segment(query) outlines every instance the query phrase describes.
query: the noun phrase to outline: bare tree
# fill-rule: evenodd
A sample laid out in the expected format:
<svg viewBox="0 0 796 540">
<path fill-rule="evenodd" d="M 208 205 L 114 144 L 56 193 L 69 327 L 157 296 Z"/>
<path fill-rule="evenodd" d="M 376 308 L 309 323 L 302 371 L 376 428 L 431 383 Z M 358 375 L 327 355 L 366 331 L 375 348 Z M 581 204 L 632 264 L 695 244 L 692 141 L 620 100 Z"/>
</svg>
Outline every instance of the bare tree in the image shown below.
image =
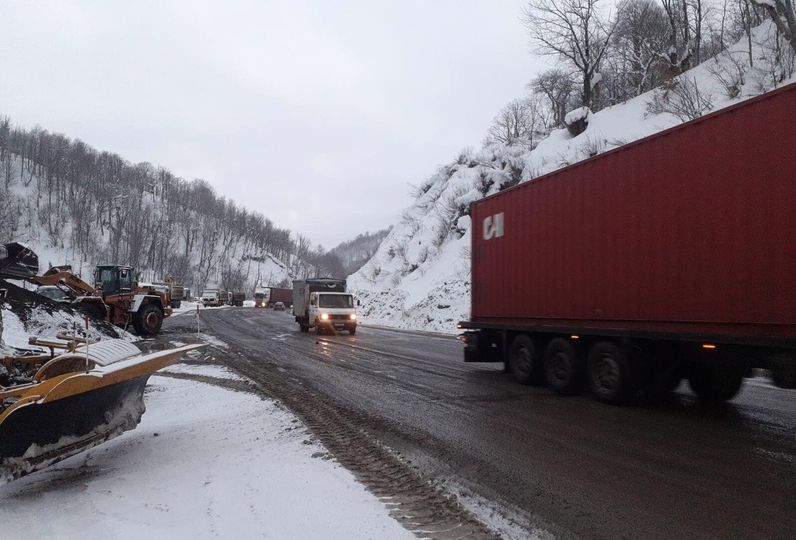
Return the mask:
<svg viewBox="0 0 796 540">
<path fill-rule="evenodd" d="M 595 87 L 600 81 L 599 69 L 600 64 L 610 44 L 610 38 L 614 28 L 614 22 L 605 18 L 600 11 L 600 0 L 530 0 L 523 12 L 523 18 L 532 40 L 541 54 L 555 55 L 569 62 L 579 75 L 582 84 L 581 105 L 592 107 Z"/>
<path fill-rule="evenodd" d="M 703 0 L 660 0 L 669 23 L 669 47 L 666 53 L 666 58 L 669 63 L 670 76 L 676 76 L 690 68 L 693 64 L 701 62 L 703 39 L 703 27 L 709 11 L 709 5 Z"/>
<path fill-rule="evenodd" d="M 690 79 L 685 75 L 654 91 L 652 98 L 647 103 L 647 114 L 654 114 L 670 113 L 684 122 L 698 118 L 712 110 L 713 106 L 712 96 L 701 91 L 695 78 Z"/>
<path fill-rule="evenodd" d="M 525 98 L 515 99 L 507 104 L 495 118 L 489 129 L 485 142 L 497 142 L 508 145 L 520 144 L 529 148 L 534 148 L 537 135 L 541 136 L 548 129 L 549 121 L 541 104 L 538 95 Z"/>
<path fill-rule="evenodd" d="M 560 69 L 555 68 L 543 72 L 530 82 L 529 89 L 535 93 L 544 96 L 549 102 L 550 110 L 552 114 L 551 126 L 562 126 L 566 114 L 570 104 L 570 100 L 574 87 L 574 83 L 571 75 Z"/>
<path fill-rule="evenodd" d="M 666 14 L 662 8 L 652 0 L 624 0 L 618 4 L 616 29 L 613 36 L 611 62 L 617 65 L 615 69 L 618 88 L 624 95 L 616 95 L 617 99 L 628 99 L 656 87 L 661 82 L 663 55 L 667 48 L 668 30 L 668 22 Z"/>
</svg>

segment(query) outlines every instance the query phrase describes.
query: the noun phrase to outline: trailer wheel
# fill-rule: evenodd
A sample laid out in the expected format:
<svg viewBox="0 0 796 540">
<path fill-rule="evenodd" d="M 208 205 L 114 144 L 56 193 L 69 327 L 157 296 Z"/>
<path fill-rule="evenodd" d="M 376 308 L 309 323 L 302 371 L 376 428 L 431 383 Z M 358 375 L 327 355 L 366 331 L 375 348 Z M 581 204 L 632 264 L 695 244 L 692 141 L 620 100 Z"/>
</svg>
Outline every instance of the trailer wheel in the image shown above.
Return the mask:
<svg viewBox="0 0 796 540">
<path fill-rule="evenodd" d="M 356 334 L 356 331 L 357 327 L 355 326 L 349 326 L 348 329 L 349 335 L 353 335 L 352 336 Z"/>
<path fill-rule="evenodd" d="M 740 390 L 743 377 L 740 369 L 731 364 L 713 365 L 705 364 L 696 364 L 691 367 L 689 378 L 689 385 L 694 392 L 703 402 L 710 403 L 724 402 L 733 398 Z"/>
<path fill-rule="evenodd" d="M 774 370 L 772 373 L 772 382 L 778 387 L 788 389 L 796 389 L 796 370 L 786 371 L 788 370 Z"/>
<path fill-rule="evenodd" d="M 635 394 L 635 375 L 632 362 L 623 349 L 613 342 L 603 341 L 593 345 L 589 353 L 587 363 L 590 389 L 594 397 L 599 401 L 611 404 L 622 404 L 628 402 Z"/>
<path fill-rule="evenodd" d="M 580 389 L 583 376 L 583 362 L 576 348 L 567 340 L 563 338 L 553 338 L 545 349 L 544 358 L 545 381 L 550 388 L 563 395 L 571 395 L 577 393 Z"/>
<path fill-rule="evenodd" d="M 515 379 L 522 384 L 532 384 L 539 383 L 542 379 L 541 375 L 540 362 L 532 339 L 526 335 L 522 334 L 517 336 L 513 339 L 509 356 L 509 363 L 510 369 Z"/>
<path fill-rule="evenodd" d="M 303 324 L 300 323 L 300 332 L 305 333 L 306 333 L 309 331 L 309 327 L 307 325 Z"/>
<path fill-rule="evenodd" d="M 143 306 L 142 306 L 136 314 L 134 320 L 134 327 L 140 335 L 153 335 L 158 333 L 161 327 L 163 319 L 163 314 L 160 308 L 154 304 L 148 304 Z"/>
</svg>

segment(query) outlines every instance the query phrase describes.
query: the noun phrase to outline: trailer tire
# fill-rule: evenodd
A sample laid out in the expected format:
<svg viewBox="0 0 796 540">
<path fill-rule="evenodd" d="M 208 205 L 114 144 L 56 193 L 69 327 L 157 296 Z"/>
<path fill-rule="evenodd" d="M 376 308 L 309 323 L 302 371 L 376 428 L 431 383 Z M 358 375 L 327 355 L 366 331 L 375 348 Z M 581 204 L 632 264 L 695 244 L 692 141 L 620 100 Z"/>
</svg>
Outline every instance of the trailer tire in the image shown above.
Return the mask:
<svg viewBox="0 0 796 540">
<path fill-rule="evenodd" d="M 140 308 L 135 315 L 133 323 L 135 328 L 140 335 L 156 335 L 160 330 L 163 319 L 163 314 L 160 308 L 154 304 L 146 304 Z"/>
<path fill-rule="evenodd" d="M 615 343 L 610 341 L 602 341 L 596 343 L 591 347 L 587 361 L 589 384 L 593 397 L 599 401 L 611 404 L 624 404 L 634 397 L 636 388 L 634 364 L 628 356 L 625 350 Z"/>
<path fill-rule="evenodd" d="M 309 327 L 307 325 L 300 323 L 300 332 L 305 333 L 306 333 L 309 331 Z"/>
<path fill-rule="evenodd" d="M 352 326 L 348 328 L 349 335 L 353 335 L 352 336 L 356 334 L 356 330 L 357 328 L 356 326 Z"/>
<path fill-rule="evenodd" d="M 742 371 L 732 364 L 713 365 L 707 364 L 695 364 L 690 367 L 689 386 L 701 401 L 708 403 L 717 403 L 727 401 L 736 396 L 740 389 L 743 381 Z"/>
<path fill-rule="evenodd" d="M 515 380 L 522 384 L 538 384 L 542 379 L 542 372 L 537 352 L 532 339 L 528 335 L 520 334 L 513 339 L 509 356 L 509 366 Z"/>
<path fill-rule="evenodd" d="M 774 370 L 772 373 L 772 381 L 777 387 L 787 389 L 796 389 L 796 371 Z"/>
<path fill-rule="evenodd" d="M 796 359 L 792 355 L 784 354 L 776 354 L 771 357 L 770 364 L 772 382 L 778 387 L 788 389 L 796 389 Z"/>
<path fill-rule="evenodd" d="M 545 379 L 548 387 L 563 395 L 572 395 L 578 393 L 582 385 L 583 375 L 583 362 L 578 350 L 566 339 L 558 337 L 551 340 L 545 349 L 543 365 L 545 373 Z"/>
</svg>

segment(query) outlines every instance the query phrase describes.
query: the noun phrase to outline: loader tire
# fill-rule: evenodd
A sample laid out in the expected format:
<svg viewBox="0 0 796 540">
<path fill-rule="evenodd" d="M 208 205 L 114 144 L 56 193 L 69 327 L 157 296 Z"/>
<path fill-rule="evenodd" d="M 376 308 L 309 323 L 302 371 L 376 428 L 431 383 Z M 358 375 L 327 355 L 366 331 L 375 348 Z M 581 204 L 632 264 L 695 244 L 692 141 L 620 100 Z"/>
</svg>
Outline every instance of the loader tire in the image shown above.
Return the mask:
<svg viewBox="0 0 796 540">
<path fill-rule="evenodd" d="M 163 319 L 163 314 L 160 308 L 154 304 L 149 304 L 142 306 L 136 314 L 134 320 L 134 327 L 140 335 L 156 335 L 160 330 Z"/>
</svg>

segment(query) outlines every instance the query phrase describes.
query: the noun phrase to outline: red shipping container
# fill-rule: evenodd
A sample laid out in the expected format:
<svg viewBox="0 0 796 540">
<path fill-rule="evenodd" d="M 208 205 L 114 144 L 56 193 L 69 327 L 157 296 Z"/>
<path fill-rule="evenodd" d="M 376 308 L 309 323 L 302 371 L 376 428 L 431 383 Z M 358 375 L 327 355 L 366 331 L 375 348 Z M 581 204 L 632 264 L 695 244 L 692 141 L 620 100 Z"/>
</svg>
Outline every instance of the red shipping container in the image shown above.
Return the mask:
<svg viewBox="0 0 796 540">
<path fill-rule="evenodd" d="M 796 84 L 788 86 L 568 167 L 481 200 L 472 204 L 472 327 L 481 324 L 507 326 L 550 326 L 559 328 L 612 329 L 624 332 L 665 333 L 793 344 L 796 340 L 796 99 Z"/>
</svg>

